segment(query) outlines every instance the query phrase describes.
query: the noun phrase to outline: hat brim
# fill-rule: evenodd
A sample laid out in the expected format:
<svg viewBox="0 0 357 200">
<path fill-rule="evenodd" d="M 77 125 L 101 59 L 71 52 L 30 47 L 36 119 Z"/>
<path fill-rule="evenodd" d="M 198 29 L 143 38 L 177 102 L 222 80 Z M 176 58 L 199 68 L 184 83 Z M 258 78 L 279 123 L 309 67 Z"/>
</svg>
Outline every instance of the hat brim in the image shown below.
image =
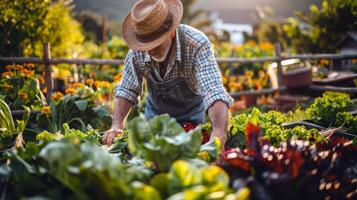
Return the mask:
<svg viewBox="0 0 357 200">
<path fill-rule="evenodd" d="M 170 33 L 174 31 L 180 23 L 182 18 L 183 12 L 183 8 L 182 4 L 180 0 L 163 0 L 166 4 L 168 7 L 170 13 L 172 14 L 173 20 L 171 28 L 168 31 L 158 38 L 152 41 L 146 43 L 138 41 L 136 35 L 136 34 L 134 30 L 134 22 L 131 17 L 131 11 L 125 18 L 122 27 L 122 34 L 123 38 L 131 49 L 142 51 L 148 51 L 160 45 L 161 44 L 170 37 Z"/>
</svg>

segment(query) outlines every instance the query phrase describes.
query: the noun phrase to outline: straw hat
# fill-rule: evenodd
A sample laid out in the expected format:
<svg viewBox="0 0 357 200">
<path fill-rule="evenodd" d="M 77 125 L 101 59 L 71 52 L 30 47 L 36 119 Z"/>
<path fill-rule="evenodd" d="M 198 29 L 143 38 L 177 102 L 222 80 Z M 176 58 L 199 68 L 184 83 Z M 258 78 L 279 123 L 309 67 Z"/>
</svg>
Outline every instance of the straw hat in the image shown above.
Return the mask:
<svg viewBox="0 0 357 200">
<path fill-rule="evenodd" d="M 173 32 L 180 23 L 183 13 L 183 8 L 182 4 L 180 0 L 141 0 L 135 3 L 130 13 L 126 17 L 123 23 L 122 28 L 122 34 L 124 39 L 127 43 L 130 48 L 136 50 L 143 51 L 147 51 L 153 49 L 161 44 L 170 37 L 170 33 Z"/>
</svg>

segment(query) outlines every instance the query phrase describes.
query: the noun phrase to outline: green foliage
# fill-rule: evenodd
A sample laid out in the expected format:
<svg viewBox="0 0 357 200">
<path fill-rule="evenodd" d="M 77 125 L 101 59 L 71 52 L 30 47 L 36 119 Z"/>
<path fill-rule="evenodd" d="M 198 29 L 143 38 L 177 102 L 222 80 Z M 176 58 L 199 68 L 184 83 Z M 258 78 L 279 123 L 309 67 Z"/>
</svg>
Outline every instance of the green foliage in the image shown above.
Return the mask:
<svg viewBox="0 0 357 200">
<path fill-rule="evenodd" d="M 322 3 L 320 8 L 316 5 L 310 5 L 310 13 L 306 15 L 300 12 L 296 13 L 297 20 L 293 18 L 289 18 L 283 28 L 291 44 L 293 50 L 298 53 L 335 53 L 337 50 L 337 46 L 347 33 L 348 31 L 357 30 L 357 16 L 356 7 L 357 9 L 356 1 L 352 0 L 324 0 Z M 308 25 L 303 27 L 301 23 Z"/>
<path fill-rule="evenodd" d="M 23 142 L 22 135 L 28 121 L 30 113 L 30 109 L 27 107 L 23 107 L 25 112 L 22 120 L 17 120 L 16 123 L 15 123 L 11 114 L 11 111 L 9 107 L 6 103 L 6 102 L 0 99 L 0 150 L 6 149 L 11 147 L 15 145 L 16 146 L 21 146 Z"/>
<path fill-rule="evenodd" d="M 64 0 L 59 1 L 41 0 L 5 0 L 0 2 L 0 29 L 5 31 L 0 32 L 0 56 L 42 56 L 42 43 L 47 42 L 51 43 L 51 55 L 54 57 L 58 57 L 71 56 L 76 51 L 77 45 L 83 43 L 83 37 L 79 23 L 72 18 L 71 14 L 70 1 Z"/>
<path fill-rule="evenodd" d="M 73 137 L 77 138 L 82 141 L 92 142 L 98 144 L 100 144 L 100 140 L 101 138 L 98 132 L 95 130 L 89 125 L 87 127 L 88 132 L 83 132 L 79 130 L 70 128 L 68 124 L 64 122 L 63 127 L 63 133 L 62 135 L 59 131 L 53 134 L 47 131 L 44 131 L 36 135 L 36 140 L 41 140 L 48 141 L 59 140 L 63 138 L 73 138 Z"/>
<path fill-rule="evenodd" d="M 4 67 L 8 70 L 3 73 L 0 79 L 0 96 L 3 96 L 5 101 L 7 102 L 11 109 L 16 110 L 21 110 L 23 106 L 27 106 L 34 110 L 39 110 L 42 106 L 46 104 L 46 100 L 43 94 L 40 89 L 40 84 L 34 73 L 28 65 L 8 65 Z"/>
<path fill-rule="evenodd" d="M 135 155 L 143 157 L 145 160 L 152 161 L 157 170 L 162 171 L 167 171 L 174 160 L 195 158 L 199 152 L 201 143 L 201 130 L 199 127 L 187 133 L 184 130 L 174 119 L 165 114 L 163 115 L 157 116 L 147 122 L 142 115 L 133 119 L 129 124 L 129 136 L 128 143 L 130 152 Z"/>
<path fill-rule="evenodd" d="M 219 167 L 215 166 L 206 166 L 208 165 L 199 166 L 183 160 L 178 160 L 173 163 L 169 172 L 167 173 L 162 173 L 158 174 L 152 178 L 150 184 L 157 189 L 161 193 L 163 198 L 172 200 L 181 199 L 189 199 L 193 200 L 204 199 L 224 199 L 231 191 L 229 188 L 229 178 L 224 170 Z"/>
<path fill-rule="evenodd" d="M 74 138 L 51 142 L 47 144 L 44 143 L 36 145 L 30 143 L 26 145 L 26 148 L 7 153 L 5 158 L 9 160 L 8 164 L 4 164 L 0 165 L 2 175 L 0 181 L 0 185 L 7 185 L 7 187 L 0 187 L 3 195 L 6 199 L 16 199 L 40 195 L 45 198 L 56 199 L 158 199 L 159 195 L 155 189 L 137 181 L 148 181 L 152 173 L 141 165 L 129 164 L 122 164 L 118 158 L 111 155 L 94 143 L 78 143 L 78 139 Z"/>
<path fill-rule="evenodd" d="M 282 124 L 288 122 L 288 117 L 282 113 L 275 111 L 271 111 L 263 113 L 255 107 L 251 113 L 247 114 L 243 113 L 231 118 L 230 122 L 231 128 L 229 132 L 228 143 L 227 141 L 226 147 L 237 147 L 243 148 L 246 146 L 245 139 L 245 129 L 249 121 L 250 123 L 256 124 L 260 127 L 265 137 L 271 144 L 276 145 L 293 137 L 300 139 L 308 140 L 313 139 L 316 143 L 321 141 L 325 138 L 319 135 L 317 129 L 312 129 L 308 130 L 302 126 L 298 126 L 292 129 L 284 128 L 283 129 Z"/>
<path fill-rule="evenodd" d="M 51 101 L 50 103 L 51 113 L 49 114 L 42 113 L 38 115 L 37 119 L 39 126 L 52 133 L 55 133 L 59 131 L 64 132 L 63 124 L 66 123 L 72 127 L 80 130 L 86 132 L 87 130 L 87 124 L 90 124 L 93 128 L 103 130 L 107 128 L 111 123 L 111 117 L 107 110 L 101 107 L 97 108 L 92 101 L 87 99 L 76 96 L 66 95 L 63 99 L 58 102 Z"/>
<path fill-rule="evenodd" d="M 314 103 L 310 105 L 307 111 L 311 117 L 311 119 L 324 126 L 329 127 L 333 126 L 336 127 L 342 125 L 342 124 L 337 122 L 336 119 L 338 113 L 343 112 L 349 111 L 352 107 L 353 103 L 351 99 L 348 94 L 333 92 L 325 92 L 322 97 L 319 97 L 315 99 Z"/>
</svg>

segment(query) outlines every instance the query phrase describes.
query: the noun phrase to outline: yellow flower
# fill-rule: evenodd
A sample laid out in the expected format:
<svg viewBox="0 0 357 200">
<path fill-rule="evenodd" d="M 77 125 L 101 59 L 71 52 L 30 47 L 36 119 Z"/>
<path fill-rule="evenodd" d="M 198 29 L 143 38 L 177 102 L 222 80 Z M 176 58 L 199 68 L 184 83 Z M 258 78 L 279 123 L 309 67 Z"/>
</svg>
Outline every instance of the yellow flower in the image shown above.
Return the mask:
<svg viewBox="0 0 357 200">
<path fill-rule="evenodd" d="M 54 92 L 51 96 L 51 100 L 56 101 L 58 101 L 62 99 L 63 98 L 63 94 L 60 92 Z"/>
<path fill-rule="evenodd" d="M 74 83 L 72 85 L 73 88 L 78 88 L 83 86 L 83 84 L 78 82 Z"/>
<path fill-rule="evenodd" d="M 108 88 L 112 85 L 107 81 L 102 81 L 101 86 L 104 88 Z"/>
<path fill-rule="evenodd" d="M 222 81 L 223 85 L 226 85 L 228 80 L 229 79 L 225 76 L 222 76 Z"/>
<path fill-rule="evenodd" d="M 114 80 L 116 81 L 120 81 L 122 77 L 122 73 L 117 74 L 115 77 L 114 75 Z"/>
<path fill-rule="evenodd" d="M 76 93 L 76 90 L 72 87 L 68 88 L 65 90 L 65 93 L 73 95 Z"/>
<path fill-rule="evenodd" d="M 45 82 L 45 80 L 43 76 L 39 76 L 41 77 L 38 77 L 38 80 L 40 84 L 44 84 Z"/>
<path fill-rule="evenodd" d="M 86 79 L 85 83 L 88 85 L 92 85 L 94 82 L 94 80 L 92 79 Z"/>
<path fill-rule="evenodd" d="M 13 65 L 8 65 L 6 66 L 5 67 L 6 72 L 7 71 L 11 71 L 14 67 Z"/>
<path fill-rule="evenodd" d="M 47 87 L 44 87 L 42 90 L 43 93 L 47 93 L 48 90 Z"/>
<path fill-rule="evenodd" d="M 13 87 L 13 86 L 7 83 L 5 83 L 3 87 L 6 88 L 4 89 L 8 91 L 14 88 Z"/>
<path fill-rule="evenodd" d="M 254 73 L 253 71 L 249 70 L 247 71 L 245 71 L 245 76 L 250 77 L 250 78 L 253 77 Z"/>
<path fill-rule="evenodd" d="M 51 110 L 50 106 L 45 106 L 41 108 L 41 113 L 45 114 L 49 114 L 51 111 Z"/>
<path fill-rule="evenodd" d="M 27 94 L 23 92 L 19 92 L 18 94 L 21 99 L 24 100 L 28 99 L 28 95 Z"/>
<path fill-rule="evenodd" d="M 9 78 L 13 76 L 13 73 L 9 71 L 7 72 L 2 73 L 2 77 L 4 77 Z"/>
<path fill-rule="evenodd" d="M 254 40 L 251 40 L 247 41 L 246 45 L 250 47 L 252 47 L 256 46 L 256 42 Z"/>
</svg>

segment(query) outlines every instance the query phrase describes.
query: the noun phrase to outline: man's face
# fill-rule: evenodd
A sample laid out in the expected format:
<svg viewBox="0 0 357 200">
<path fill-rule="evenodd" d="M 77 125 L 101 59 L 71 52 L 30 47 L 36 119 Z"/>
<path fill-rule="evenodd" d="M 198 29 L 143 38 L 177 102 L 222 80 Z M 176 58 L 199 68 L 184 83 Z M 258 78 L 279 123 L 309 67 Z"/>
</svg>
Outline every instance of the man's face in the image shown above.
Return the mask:
<svg viewBox="0 0 357 200">
<path fill-rule="evenodd" d="M 165 41 L 160 45 L 151 50 L 148 51 L 148 53 L 151 57 L 153 59 L 157 62 L 163 62 L 166 58 L 169 53 L 172 44 L 172 40 L 175 35 L 174 33 L 171 33 L 171 37 Z"/>
</svg>

